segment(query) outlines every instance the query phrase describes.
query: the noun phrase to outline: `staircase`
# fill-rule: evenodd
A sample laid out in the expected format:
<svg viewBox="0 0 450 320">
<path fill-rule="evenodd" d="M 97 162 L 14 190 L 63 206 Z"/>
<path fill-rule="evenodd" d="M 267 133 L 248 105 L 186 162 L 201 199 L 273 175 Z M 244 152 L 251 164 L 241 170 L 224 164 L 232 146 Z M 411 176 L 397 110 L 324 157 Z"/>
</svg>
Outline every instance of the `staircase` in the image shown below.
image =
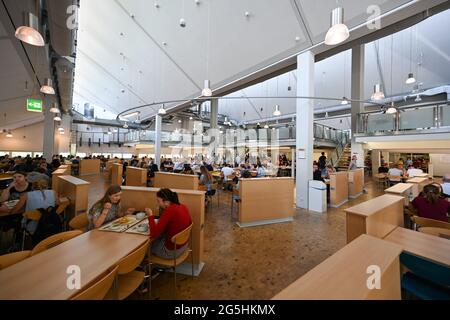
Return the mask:
<svg viewBox="0 0 450 320">
<path fill-rule="evenodd" d="M 340 154 L 336 166 L 335 164 L 335 168 L 339 171 L 346 171 L 348 168 L 351 158 L 351 143 L 347 143 Z"/>
</svg>

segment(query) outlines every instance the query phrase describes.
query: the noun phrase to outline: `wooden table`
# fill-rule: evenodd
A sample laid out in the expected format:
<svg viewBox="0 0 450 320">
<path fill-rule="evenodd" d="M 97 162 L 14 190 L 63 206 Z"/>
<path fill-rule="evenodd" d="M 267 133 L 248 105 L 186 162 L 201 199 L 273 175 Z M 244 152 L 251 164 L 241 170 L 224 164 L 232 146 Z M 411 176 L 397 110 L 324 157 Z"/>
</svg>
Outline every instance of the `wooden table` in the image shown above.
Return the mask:
<svg viewBox="0 0 450 320">
<path fill-rule="evenodd" d="M 420 227 L 419 230 L 420 232 L 436 236 L 448 239 L 450 239 L 450 229 L 441 228 L 433 227 Z"/>
<path fill-rule="evenodd" d="M 280 300 L 342 300 L 388 299 L 401 300 L 399 255 L 402 251 L 401 247 L 380 239 L 366 235 L 362 235 L 337 252 L 276 295 L 273 299 Z M 367 287 L 367 280 L 370 275 L 367 271 L 368 267 L 373 265 L 379 266 L 381 273 L 381 288 L 372 290 Z"/>
<path fill-rule="evenodd" d="M 113 185 L 117 185 L 121 186 L 122 184 L 123 169 L 123 165 L 120 163 L 113 163 L 111 167 L 111 184 Z"/>
<path fill-rule="evenodd" d="M 403 213 L 404 200 L 403 197 L 386 194 L 349 208 L 345 209 L 346 215 L 347 239 L 347 243 L 348 243 L 365 233 L 380 238 L 382 238 L 397 227 L 403 225 L 404 218 Z"/>
<path fill-rule="evenodd" d="M 422 257 L 431 261 L 449 266 L 450 266 L 450 240 L 419 232 L 399 227 L 398 227 L 383 239 L 385 240 L 400 245 L 404 251 L 417 256 Z"/>
<path fill-rule="evenodd" d="M 183 189 L 190 190 L 198 190 L 199 177 L 196 175 L 190 175 L 175 173 L 159 172 L 155 172 L 154 185 L 155 188 Z"/>
<path fill-rule="evenodd" d="M 348 190 L 349 198 L 354 199 L 358 197 L 363 193 L 364 183 L 364 168 L 358 168 L 360 169 L 352 170 L 348 171 L 348 185 L 349 183 Z"/>
<path fill-rule="evenodd" d="M 340 206 L 348 201 L 348 172 L 336 172 L 331 174 L 330 175 L 330 206 L 336 208 Z"/>
<path fill-rule="evenodd" d="M 416 197 L 417 195 L 418 194 L 414 194 L 413 189 L 414 184 L 408 183 L 399 183 L 389 188 L 385 189 L 385 193 L 404 197 L 404 205 L 408 207 L 409 201 L 409 192 L 413 192 L 413 196 Z"/>
<path fill-rule="evenodd" d="M 0 300 L 11 300 L 15 299 L 24 300 L 32 299 L 39 300 L 68 299 L 82 290 L 135 249 L 144 244 L 148 237 L 140 235 L 126 233 L 104 232 L 95 230 L 83 234 L 59 245 L 22 261 L 12 266 L 0 271 Z M 78 265 L 81 270 L 81 289 L 69 290 L 66 285 L 68 277 L 67 268 L 72 265 Z"/>
<path fill-rule="evenodd" d="M 80 176 L 87 175 L 99 174 L 100 172 L 100 160 L 98 159 L 83 159 L 80 161 L 79 168 L 79 174 Z"/>
</svg>

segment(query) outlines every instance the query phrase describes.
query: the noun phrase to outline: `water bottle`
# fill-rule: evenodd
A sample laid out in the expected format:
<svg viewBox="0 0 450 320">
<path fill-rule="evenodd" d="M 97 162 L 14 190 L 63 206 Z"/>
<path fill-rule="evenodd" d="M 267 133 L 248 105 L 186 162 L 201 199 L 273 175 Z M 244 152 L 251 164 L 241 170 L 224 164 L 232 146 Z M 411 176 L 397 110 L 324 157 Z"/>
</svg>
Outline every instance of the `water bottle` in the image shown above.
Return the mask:
<svg viewBox="0 0 450 320">
<path fill-rule="evenodd" d="M 414 195 L 413 197 L 412 191 L 410 191 L 408 197 L 408 199 L 410 203 L 414 200 Z"/>
</svg>

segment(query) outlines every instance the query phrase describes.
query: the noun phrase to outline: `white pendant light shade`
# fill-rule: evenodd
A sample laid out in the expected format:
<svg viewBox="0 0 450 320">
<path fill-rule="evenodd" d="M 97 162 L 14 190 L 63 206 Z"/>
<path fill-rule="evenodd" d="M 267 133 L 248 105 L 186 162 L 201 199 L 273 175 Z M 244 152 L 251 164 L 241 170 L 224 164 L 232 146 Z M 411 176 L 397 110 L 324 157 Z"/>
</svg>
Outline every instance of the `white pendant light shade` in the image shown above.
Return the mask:
<svg viewBox="0 0 450 320">
<path fill-rule="evenodd" d="M 64 135 L 65 133 L 64 129 L 62 130 L 60 130 L 59 133 L 60 135 Z"/>
<path fill-rule="evenodd" d="M 158 114 L 161 115 L 165 115 L 166 113 L 166 109 L 165 111 L 164 106 L 160 106 L 162 107 L 158 110 Z"/>
<path fill-rule="evenodd" d="M 343 98 L 341 102 L 341 105 L 347 105 L 349 103 L 347 99 L 344 97 Z"/>
<path fill-rule="evenodd" d="M 59 131 L 64 131 L 64 128 L 63 127 L 59 127 L 58 130 Z"/>
<path fill-rule="evenodd" d="M 380 84 L 376 84 L 374 87 L 374 91 L 371 97 L 371 100 L 378 101 L 376 100 L 381 100 L 385 98 L 384 94 L 381 90 Z"/>
<path fill-rule="evenodd" d="M 280 116 L 281 114 L 280 107 L 279 105 L 275 105 L 275 111 L 273 113 L 274 116 Z"/>
<path fill-rule="evenodd" d="M 128 125 L 125 121 L 125 125 L 124 123 L 123 128 L 127 129 L 128 127 Z"/>
<path fill-rule="evenodd" d="M 210 88 L 210 82 L 209 80 L 205 80 L 204 83 L 204 89 L 202 91 L 202 96 L 208 97 L 212 96 L 212 90 Z"/>
<path fill-rule="evenodd" d="M 44 46 L 45 44 L 44 40 L 39 30 L 39 21 L 37 16 L 32 13 L 25 13 L 24 21 L 24 25 L 17 28 L 15 33 L 15 37 L 20 40 L 31 45 L 38 46 Z"/>
<path fill-rule="evenodd" d="M 343 23 L 344 17 L 344 12 L 342 7 L 338 7 L 332 10 L 331 17 L 331 26 L 328 31 L 325 38 L 325 44 L 330 45 L 335 45 L 341 43 L 346 40 L 349 36 L 349 30 L 347 26 Z"/>
<path fill-rule="evenodd" d="M 52 113 L 58 113 L 60 112 L 59 108 L 58 108 L 56 103 L 53 103 L 53 105 L 50 109 L 49 111 Z"/>
<path fill-rule="evenodd" d="M 422 100 L 420 96 L 421 95 L 417 95 L 414 101 L 417 102 L 421 102 Z"/>
<path fill-rule="evenodd" d="M 61 117 L 58 115 L 57 114 L 54 118 L 54 121 L 61 121 Z"/>
<path fill-rule="evenodd" d="M 269 129 L 269 125 L 267 124 L 265 124 L 264 129 Z"/>
<path fill-rule="evenodd" d="M 6 135 L 7 138 L 12 138 L 13 136 L 11 132 L 12 131 L 8 131 Z"/>
<path fill-rule="evenodd" d="M 413 84 L 417 81 L 416 80 L 413 75 L 413 73 L 409 73 L 408 76 L 407 81 L 406 79 L 406 84 Z"/>
<path fill-rule="evenodd" d="M 387 110 L 386 111 L 387 114 L 393 114 L 397 113 L 397 108 L 395 108 L 394 103 L 395 102 L 391 102 L 391 104 Z"/>
<path fill-rule="evenodd" d="M 55 93 L 55 91 L 53 87 L 53 83 L 52 79 L 45 79 L 45 83 L 41 86 L 40 91 L 42 93 L 49 95 L 54 95 Z"/>
</svg>

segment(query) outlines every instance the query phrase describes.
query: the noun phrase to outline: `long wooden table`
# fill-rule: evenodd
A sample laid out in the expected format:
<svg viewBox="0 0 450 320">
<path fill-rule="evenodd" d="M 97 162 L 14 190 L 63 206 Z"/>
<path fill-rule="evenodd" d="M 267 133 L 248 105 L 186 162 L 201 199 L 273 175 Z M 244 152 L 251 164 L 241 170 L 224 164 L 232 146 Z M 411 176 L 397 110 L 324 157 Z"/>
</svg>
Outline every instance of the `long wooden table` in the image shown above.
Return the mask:
<svg viewBox="0 0 450 320">
<path fill-rule="evenodd" d="M 368 234 L 380 238 L 382 238 L 397 227 L 399 226 L 403 226 L 404 218 L 403 213 L 404 199 L 403 197 L 386 194 L 349 208 L 345 209 L 346 215 L 347 239 L 347 244 L 362 234 Z"/>
<path fill-rule="evenodd" d="M 362 235 L 337 252 L 276 295 L 272 299 L 279 300 L 338 300 L 342 299 L 357 300 L 374 299 L 401 300 L 399 256 L 402 250 L 400 246 L 388 242 L 368 235 Z M 368 278 L 371 274 L 367 271 L 370 266 L 379 266 L 381 273 L 381 289 L 369 289 L 367 285 Z"/>
<path fill-rule="evenodd" d="M 0 271 L 0 300 L 30 300 L 41 300 L 68 299 L 80 292 L 96 279 L 103 274 L 111 267 L 115 265 L 123 258 L 143 244 L 148 238 L 144 236 L 135 234 L 108 232 L 94 230 L 81 235 Z M 68 277 L 67 268 L 73 265 L 79 266 L 81 271 L 81 289 L 69 290 L 66 284 Z"/>
<path fill-rule="evenodd" d="M 79 168 L 79 174 L 80 176 L 87 175 L 99 174 L 100 172 L 100 160 L 98 159 L 83 159 L 80 161 Z"/>
<path fill-rule="evenodd" d="M 384 240 L 400 245 L 405 252 L 427 259 L 431 261 L 445 265 L 450 266 L 450 240 L 427 234 L 399 227 L 398 227 L 384 238 Z"/>
<path fill-rule="evenodd" d="M 417 177 L 406 180 L 408 181 L 406 182 L 409 183 L 413 184 L 413 194 L 418 194 L 423 191 L 424 186 L 430 183 L 429 179 L 427 178 L 422 178 Z"/>
</svg>

